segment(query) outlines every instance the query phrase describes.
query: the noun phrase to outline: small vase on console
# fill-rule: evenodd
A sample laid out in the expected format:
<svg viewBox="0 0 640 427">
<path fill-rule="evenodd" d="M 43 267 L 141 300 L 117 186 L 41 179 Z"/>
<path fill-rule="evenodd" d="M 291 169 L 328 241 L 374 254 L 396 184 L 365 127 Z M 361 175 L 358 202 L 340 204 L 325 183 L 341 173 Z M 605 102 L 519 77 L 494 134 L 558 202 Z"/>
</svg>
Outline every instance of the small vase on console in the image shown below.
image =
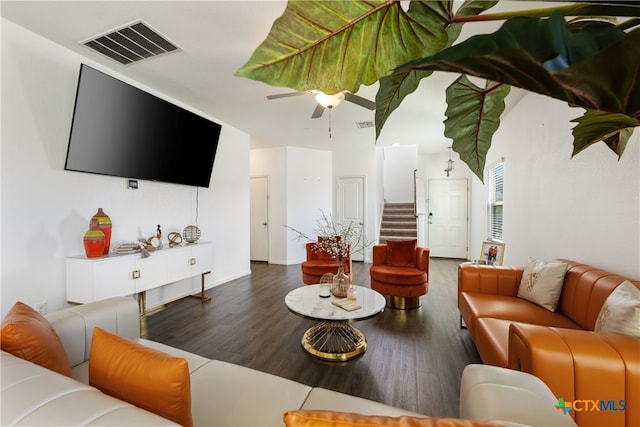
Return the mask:
<svg viewBox="0 0 640 427">
<path fill-rule="evenodd" d="M 343 264 L 339 264 L 338 271 L 334 276 L 331 292 L 336 298 L 343 298 L 347 297 L 347 293 L 350 283 L 349 276 L 345 273 Z"/>
<path fill-rule="evenodd" d="M 105 246 L 103 252 L 104 256 L 105 255 L 109 254 L 110 245 L 112 230 L 112 223 L 110 217 L 104 212 L 102 208 L 99 208 L 92 218 L 92 220 L 95 219 L 99 228 L 103 233 L 105 237 Z"/>
<path fill-rule="evenodd" d="M 87 258 L 93 258 L 100 257 L 104 255 L 104 250 L 106 242 L 106 238 L 104 232 L 99 228 L 97 220 L 93 217 L 90 222 L 90 228 L 85 234 L 83 240 L 85 251 Z"/>
</svg>

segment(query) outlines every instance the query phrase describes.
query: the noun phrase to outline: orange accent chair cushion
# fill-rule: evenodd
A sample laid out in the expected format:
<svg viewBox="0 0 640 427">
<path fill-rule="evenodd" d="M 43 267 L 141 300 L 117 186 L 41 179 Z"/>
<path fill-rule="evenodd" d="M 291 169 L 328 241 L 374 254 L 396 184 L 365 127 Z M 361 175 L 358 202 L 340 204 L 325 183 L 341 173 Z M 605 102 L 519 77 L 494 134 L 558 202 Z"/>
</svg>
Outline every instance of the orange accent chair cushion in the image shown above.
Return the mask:
<svg viewBox="0 0 640 427">
<path fill-rule="evenodd" d="M 394 417 L 375 415 L 367 415 L 352 413 L 317 410 L 300 410 L 298 411 L 288 411 L 283 416 L 286 427 L 356 427 L 379 426 L 402 427 L 495 427 L 497 424 L 482 423 L 476 421 L 452 418 L 435 418 L 406 416 Z"/>
<path fill-rule="evenodd" d="M 387 264 L 398 267 L 416 267 L 415 253 L 416 254 L 417 239 L 412 240 L 400 241 L 386 241 L 387 249 Z"/>
<path fill-rule="evenodd" d="M 306 256 L 306 261 L 301 262 L 302 280 L 304 284 L 319 284 L 322 276 L 326 273 L 337 274 L 340 262 L 335 259 L 331 253 L 324 251 L 317 251 L 316 246 L 316 242 L 309 242 L 305 244 Z M 349 245 L 349 253 L 343 261 L 344 271 L 351 279 L 352 263 L 351 254 Z M 322 237 L 318 236 L 318 241 L 322 241 Z"/>
<path fill-rule="evenodd" d="M 59 373 L 66 376 L 71 377 L 72 373 L 70 363 L 62 342 L 52 326 L 42 315 L 29 306 L 17 301 L 2 321 L 1 342 L 1 349 L 13 355 Z"/>
<path fill-rule="evenodd" d="M 370 276 L 371 289 L 375 290 L 386 296 L 397 297 L 418 297 L 428 292 L 429 254 L 429 249 L 416 246 L 416 240 L 406 241 L 388 241 L 384 244 L 373 246 L 373 254 L 372 265 L 369 270 Z"/>
<path fill-rule="evenodd" d="M 89 360 L 89 383 L 104 393 L 125 401 L 187 427 L 193 426 L 191 410 L 191 392 L 189 368 L 186 359 L 174 357 L 113 334 L 96 327 L 94 331 Z"/>
</svg>

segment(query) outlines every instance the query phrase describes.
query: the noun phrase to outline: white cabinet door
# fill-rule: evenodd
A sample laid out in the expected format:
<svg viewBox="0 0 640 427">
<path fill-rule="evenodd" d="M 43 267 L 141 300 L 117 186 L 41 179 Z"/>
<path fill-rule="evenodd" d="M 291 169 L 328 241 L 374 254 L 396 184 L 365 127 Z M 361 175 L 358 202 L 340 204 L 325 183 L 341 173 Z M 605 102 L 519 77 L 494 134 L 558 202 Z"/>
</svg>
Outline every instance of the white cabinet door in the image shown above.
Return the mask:
<svg viewBox="0 0 640 427">
<path fill-rule="evenodd" d="M 133 272 L 135 276 L 135 286 L 136 292 L 140 292 L 157 287 L 161 286 L 167 283 L 167 260 L 165 252 L 161 251 L 155 251 L 157 252 L 152 252 L 150 256 L 145 258 L 140 257 L 136 257 L 135 264 L 135 268 Z"/>
<path fill-rule="evenodd" d="M 134 265 L 133 259 L 109 259 L 94 264 L 93 297 L 92 301 L 118 296 L 125 296 L 134 294 L 136 292 L 133 278 L 131 273 L 133 269 Z"/>
<path fill-rule="evenodd" d="M 213 259 L 213 254 L 212 245 L 209 243 L 203 243 L 191 246 L 191 263 L 193 274 L 201 274 L 212 270 Z"/>
<path fill-rule="evenodd" d="M 138 254 L 88 259 L 83 257 L 71 257 L 66 260 L 66 275 L 67 301 L 77 303 L 86 303 L 115 296 L 128 296 L 204 273 L 211 270 L 213 252 L 211 243 L 205 242 L 181 247 L 155 251 L 148 258 L 143 258 Z"/>
<path fill-rule="evenodd" d="M 211 270 L 212 262 L 212 245 L 209 243 L 198 243 L 200 244 L 189 245 L 179 248 L 174 248 L 167 252 L 167 264 L 168 268 L 167 281 L 169 283 L 195 276 Z"/>
<path fill-rule="evenodd" d="M 192 272 L 192 256 L 190 247 L 184 247 L 180 248 L 174 248 L 167 252 L 167 282 L 171 283 L 188 278 L 194 275 Z"/>
</svg>

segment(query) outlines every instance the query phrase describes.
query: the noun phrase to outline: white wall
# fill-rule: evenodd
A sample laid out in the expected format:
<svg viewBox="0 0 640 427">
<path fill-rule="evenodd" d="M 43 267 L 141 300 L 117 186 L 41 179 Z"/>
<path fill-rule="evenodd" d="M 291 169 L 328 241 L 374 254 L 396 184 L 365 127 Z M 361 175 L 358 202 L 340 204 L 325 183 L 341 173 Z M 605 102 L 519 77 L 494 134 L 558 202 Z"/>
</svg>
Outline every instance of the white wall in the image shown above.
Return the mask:
<svg viewBox="0 0 640 427">
<path fill-rule="evenodd" d="M 287 147 L 287 210 L 286 225 L 301 231 L 311 238 L 315 238 L 314 230 L 317 226 L 317 221 L 322 214 L 321 210 L 327 215 L 332 215 L 332 185 L 333 181 L 332 152 L 325 150 L 313 150 L 301 148 Z M 286 231 L 287 241 L 287 263 L 300 263 L 306 259 L 305 241 L 297 238 L 294 232 Z"/>
<path fill-rule="evenodd" d="M 313 239 L 317 220 L 323 211 L 329 216 L 332 212 L 332 183 L 333 175 L 330 151 L 288 147 L 252 150 L 250 156 L 250 176 L 269 176 L 270 193 L 269 202 L 269 262 L 275 264 L 296 264 L 306 259 L 306 253 L 304 248 L 305 240 L 299 240 L 294 232 L 287 230 L 286 226 L 293 227 Z"/>
<path fill-rule="evenodd" d="M 279 148 L 252 150 L 250 152 L 250 177 L 268 177 L 269 183 L 268 218 L 269 262 L 276 264 L 287 264 L 287 252 L 286 247 L 287 241 L 286 230 L 283 228 L 286 223 L 287 197 L 286 193 L 287 183 L 287 177 L 286 162 L 287 156 L 286 147 L 277 147 Z"/>
<path fill-rule="evenodd" d="M 383 200 L 382 191 L 382 148 L 372 144 L 369 148 L 338 147 L 333 154 L 333 160 L 334 178 L 333 193 L 334 207 L 337 199 L 337 179 L 341 177 L 365 177 L 365 228 L 366 242 L 371 244 L 364 253 L 364 262 L 371 262 L 372 256 L 372 245 L 376 243 L 379 236 L 379 228 L 381 217 Z"/>
<path fill-rule="evenodd" d="M 487 165 L 505 157 L 505 211 L 504 216 L 505 265 L 524 265 L 528 256 L 544 259 L 565 258 L 576 260 L 636 279 L 640 278 L 640 130 L 636 128 L 621 160 L 602 143 L 597 143 L 571 159 L 572 148 L 571 119 L 581 116 L 583 110 L 569 107 L 564 103 L 536 94 L 527 94 L 501 122 L 488 156 Z M 475 176 L 472 180 L 472 248 L 480 248 L 482 240 L 486 237 L 486 188 Z"/>
<path fill-rule="evenodd" d="M 380 218 L 381 192 L 382 185 L 380 169 L 382 149 L 372 144 L 370 148 L 334 147 L 334 151 L 305 149 L 290 147 L 251 150 L 251 176 L 268 176 L 270 185 L 269 218 L 270 262 L 277 264 L 294 264 L 305 260 L 304 242 L 297 239 L 295 233 L 286 230 L 285 225 L 293 227 L 312 237 L 321 209 L 328 215 L 336 215 L 334 210 L 338 177 L 365 177 L 366 229 L 368 242 L 376 242 Z M 370 247 L 365 255 L 365 261 L 371 261 Z"/>
<path fill-rule="evenodd" d="M 165 236 L 172 231 L 179 231 L 196 221 L 196 195 L 199 202 L 198 224 L 202 231 L 202 241 L 213 241 L 213 271 L 207 278 L 206 286 L 210 287 L 250 273 L 249 254 L 249 135 L 224 124 L 209 189 L 140 181 L 140 190 L 126 190 L 125 179 L 73 172 L 63 171 L 79 67 L 81 61 L 130 83 L 135 83 L 7 21 L 2 19 L 2 125 L 1 226 L 2 260 L 1 307 L 4 314 L 18 299 L 30 305 L 46 300 L 49 312 L 66 307 L 65 288 L 65 256 L 83 254 L 82 238 L 88 227 L 88 220 L 101 206 L 113 221 L 112 245 L 152 235 L 157 225 L 161 223 Z M 200 287 L 200 278 L 176 284 L 157 292 L 148 292 L 147 302 L 150 307 Z"/>
<path fill-rule="evenodd" d="M 402 145 L 400 146 L 390 146 L 384 147 L 383 175 L 384 195 L 385 201 L 391 203 L 413 203 L 414 197 L 414 170 L 418 169 L 418 154 L 417 145 Z"/>
</svg>

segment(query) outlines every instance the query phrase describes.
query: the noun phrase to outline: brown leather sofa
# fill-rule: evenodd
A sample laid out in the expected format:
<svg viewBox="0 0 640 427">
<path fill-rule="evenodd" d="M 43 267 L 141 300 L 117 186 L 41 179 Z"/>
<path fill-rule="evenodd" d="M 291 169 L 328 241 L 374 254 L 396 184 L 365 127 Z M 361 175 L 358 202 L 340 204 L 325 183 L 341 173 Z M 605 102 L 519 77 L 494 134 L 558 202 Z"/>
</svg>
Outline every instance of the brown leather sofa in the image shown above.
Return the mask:
<svg viewBox="0 0 640 427">
<path fill-rule="evenodd" d="M 458 306 L 461 317 L 484 363 L 528 372 L 543 380 L 556 396 L 573 405 L 569 412 L 579 426 L 640 426 L 640 339 L 629 336 L 593 332 L 596 321 L 604 302 L 612 291 L 627 278 L 587 265 L 567 260 L 556 261 L 569 263 L 556 311 L 552 312 L 517 296 L 524 268 L 460 264 L 458 272 Z M 640 282 L 630 280 L 639 289 Z"/>
</svg>

